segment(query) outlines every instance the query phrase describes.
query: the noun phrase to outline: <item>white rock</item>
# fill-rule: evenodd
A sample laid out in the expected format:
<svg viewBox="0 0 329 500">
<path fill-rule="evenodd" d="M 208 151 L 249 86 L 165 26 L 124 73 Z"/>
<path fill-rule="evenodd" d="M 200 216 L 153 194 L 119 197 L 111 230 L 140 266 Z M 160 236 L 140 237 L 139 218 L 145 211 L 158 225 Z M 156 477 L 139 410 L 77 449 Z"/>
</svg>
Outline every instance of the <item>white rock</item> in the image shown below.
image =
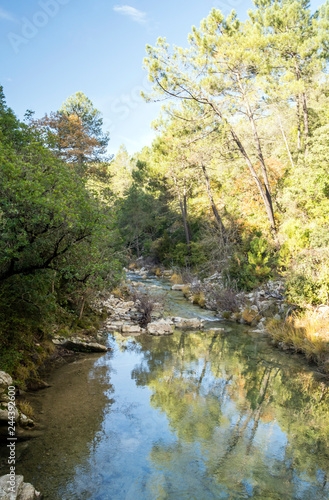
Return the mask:
<svg viewBox="0 0 329 500">
<path fill-rule="evenodd" d="M 181 291 L 187 286 L 183 284 L 176 284 L 172 286 L 172 290 Z"/>
<path fill-rule="evenodd" d="M 162 319 L 162 320 L 154 322 L 149 323 L 147 326 L 147 332 L 151 335 L 157 336 L 164 335 L 169 335 L 173 333 L 173 328 L 170 321 L 167 321 Z"/>
<path fill-rule="evenodd" d="M 175 325 L 178 329 L 199 329 L 203 328 L 203 321 L 198 318 L 187 318 L 176 317 L 172 318 L 172 320 Z"/>
<path fill-rule="evenodd" d="M 122 331 L 122 327 L 124 323 L 121 321 L 114 321 L 112 322 L 107 322 L 106 325 L 106 329 L 110 331 L 116 331 L 120 332 Z"/>
<path fill-rule="evenodd" d="M 0 500 L 35 500 L 42 497 L 41 496 L 40 492 L 36 491 L 34 487 L 29 483 L 24 483 L 24 477 L 21 475 L 16 475 L 12 485 L 11 476 L 8 474 L 0 477 Z M 14 493 L 12 490 L 13 487 Z"/>
<path fill-rule="evenodd" d="M 0 406 L 0 421 L 3 421 L 8 422 L 8 403 L 4 402 L 2 402 Z M 15 421 L 18 422 L 19 416 L 19 414 L 17 409 L 16 406 L 14 410 L 15 416 Z"/>
<path fill-rule="evenodd" d="M 138 325 L 127 324 L 123 324 L 122 329 L 122 333 L 126 334 L 143 333 L 143 329 Z"/>
<path fill-rule="evenodd" d="M 0 393 L 6 391 L 8 387 L 13 385 L 13 381 L 11 376 L 7 373 L 3 371 L 0 371 Z"/>
</svg>

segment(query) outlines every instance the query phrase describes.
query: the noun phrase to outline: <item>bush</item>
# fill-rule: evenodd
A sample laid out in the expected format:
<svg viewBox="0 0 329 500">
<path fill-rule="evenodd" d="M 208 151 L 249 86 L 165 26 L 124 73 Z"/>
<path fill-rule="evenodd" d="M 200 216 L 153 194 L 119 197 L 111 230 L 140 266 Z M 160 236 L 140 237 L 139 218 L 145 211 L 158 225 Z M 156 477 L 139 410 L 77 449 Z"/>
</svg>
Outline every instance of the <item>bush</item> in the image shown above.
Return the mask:
<svg viewBox="0 0 329 500">
<path fill-rule="evenodd" d="M 143 328 L 146 328 L 147 324 L 151 322 L 151 315 L 154 310 L 156 302 L 155 298 L 148 294 L 149 293 L 144 293 L 136 290 L 132 296 L 132 300 L 134 301 L 136 310 L 139 314 L 139 325 Z"/>
<path fill-rule="evenodd" d="M 257 236 L 244 242 L 241 246 L 233 255 L 230 260 L 229 266 L 226 275 L 227 279 L 231 282 L 233 281 L 239 289 L 249 291 L 258 286 L 272 277 L 273 272 L 275 265 L 275 259 L 274 252 L 266 239 L 259 236 Z"/>
<path fill-rule="evenodd" d="M 227 311 L 232 313 L 238 311 L 241 304 L 241 299 L 237 295 L 236 291 L 232 289 L 228 288 L 213 287 L 207 294 L 212 307 L 213 308 L 219 311 Z"/>
<path fill-rule="evenodd" d="M 321 304 L 325 304 L 329 302 L 329 248 L 325 249 L 308 251 L 299 254 L 297 258 L 292 263 L 288 273 L 287 271 L 286 294 L 288 301 L 301 307 L 306 307 L 307 304 L 314 305 Z"/>
</svg>

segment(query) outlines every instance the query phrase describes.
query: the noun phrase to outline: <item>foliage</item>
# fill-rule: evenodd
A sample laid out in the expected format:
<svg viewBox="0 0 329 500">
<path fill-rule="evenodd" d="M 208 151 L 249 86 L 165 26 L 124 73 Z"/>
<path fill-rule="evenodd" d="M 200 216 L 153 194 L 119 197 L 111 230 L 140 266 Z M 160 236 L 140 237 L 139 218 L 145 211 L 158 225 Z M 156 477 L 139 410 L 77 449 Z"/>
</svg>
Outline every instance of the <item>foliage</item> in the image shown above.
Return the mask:
<svg viewBox="0 0 329 500">
<path fill-rule="evenodd" d="M 74 165 L 80 174 L 85 172 L 87 163 L 103 160 L 109 140 L 108 134 L 104 134 L 102 130 L 103 121 L 99 111 L 95 108 L 90 100 L 82 92 L 78 92 L 73 96 L 69 97 L 63 104 L 59 111 L 53 112 L 38 120 L 32 120 L 31 124 L 39 133 L 43 141 L 56 156 L 56 157 Z"/>
<path fill-rule="evenodd" d="M 53 154 L 34 127 L 25 125 L 19 122 L 12 111 L 7 107 L 2 96 L 0 110 L 0 278 L 0 336 L 2 356 L 11 372 L 20 358 L 15 351 L 29 352 L 33 348 L 36 335 L 44 339 L 61 320 L 72 322 L 76 314 L 82 315 L 84 303 L 97 290 L 114 285 L 121 278 L 121 258 L 118 253 L 121 242 L 116 229 L 116 217 L 111 204 L 111 200 L 98 197 L 96 192 L 88 189 L 87 182 L 76 170 Z"/>
<path fill-rule="evenodd" d="M 235 283 L 238 288 L 249 291 L 258 286 L 263 282 L 267 280 L 271 277 L 275 267 L 275 263 L 276 259 L 275 254 L 268 241 L 258 233 L 246 238 L 233 254 L 228 268 L 227 277 L 231 282 Z"/>
</svg>

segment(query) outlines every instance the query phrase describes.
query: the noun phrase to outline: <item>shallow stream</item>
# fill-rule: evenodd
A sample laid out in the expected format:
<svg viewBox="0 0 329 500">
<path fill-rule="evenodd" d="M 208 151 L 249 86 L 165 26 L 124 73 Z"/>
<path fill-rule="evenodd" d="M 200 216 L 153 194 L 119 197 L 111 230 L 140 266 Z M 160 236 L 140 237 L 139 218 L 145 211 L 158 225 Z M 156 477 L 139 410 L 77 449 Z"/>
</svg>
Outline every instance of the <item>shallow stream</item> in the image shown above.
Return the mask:
<svg viewBox="0 0 329 500">
<path fill-rule="evenodd" d="M 328 388 L 321 376 L 309 368 L 300 356 L 281 352 L 274 348 L 266 338 L 243 326 L 215 322 L 215 315 L 188 303 L 179 292 L 171 292 L 166 282 L 150 278 L 143 283 L 165 293 L 167 314 L 189 317 L 198 316 L 208 321 L 203 332 L 177 332 L 167 337 L 140 336 L 128 339 L 119 334 L 108 334 L 108 343 L 114 350 L 102 356 L 86 356 L 55 371 L 50 378 L 51 388 L 34 394 L 32 403 L 41 413 L 42 434 L 34 439 L 20 445 L 22 454 L 17 470 L 50 500 L 108 500 L 169 499 L 178 500 L 245 499 L 280 500 L 285 499 L 320 500 L 329 499 L 329 485 L 327 481 L 329 470 L 329 397 Z M 223 326 L 225 332 L 211 331 L 211 326 Z"/>
</svg>

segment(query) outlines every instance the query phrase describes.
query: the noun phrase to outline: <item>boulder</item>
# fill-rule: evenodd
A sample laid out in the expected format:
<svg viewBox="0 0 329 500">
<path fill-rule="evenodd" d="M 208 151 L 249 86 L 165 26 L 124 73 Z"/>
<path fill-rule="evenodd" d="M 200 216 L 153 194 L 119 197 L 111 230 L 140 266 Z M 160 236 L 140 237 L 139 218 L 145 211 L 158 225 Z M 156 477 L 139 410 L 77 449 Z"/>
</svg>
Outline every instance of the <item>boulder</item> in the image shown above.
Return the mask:
<svg viewBox="0 0 329 500">
<path fill-rule="evenodd" d="M 28 417 L 23 413 L 21 413 L 19 418 L 19 422 L 22 427 L 30 427 L 34 426 L 34 424 L 33 420 Z"/>
<path fill-rule="evenodd" d="M 0 371 L 0 393 L 7 392 L 8 387 L 13 385 L 13 381 L 11 376 L 5 372 L 4 371 Z"/>
<path fill-rule="evenodd" d="M 173 273 L 173 271 L 171 270 L 164 270 L 162 273 L 163 276 L 166 277 L 171 277 Z"/>
<path fill-rule="evenodd" d="M 96 342 L 85 340 L 78 338 L 70 337 L 72 338 L 54 337 L 53 342 L 54 344 L 76 352 L 97 352 L 99 353 L 108 351 L 108 348 L 105 346 Z"/>
<path fill-rule="evenodd" d="M 0 422 L 8 422 L 8 403 L 4 402 L 3 401 L 0 405 Z M 18 422 L 19 416 L 19 414 L 17 409 L 16 406 L 14 411 L 15 413 L 15 421 Z"/>
<path fill-rule="evenodd" d="M 34 488 L 32 484 L 28 483 L 24 483 L 24 477 L 20 475 L 12 476 L 9 474 L 0 477 L 0 500 L 32 500 L 41 499 L 42 497 L 41 493 Z"/>
<path fill-rule="evenodd" d="M 169 335 L 173 334 L 173 328 L 170 321 L 163 320 L 152 322 L 147 325 L 147 333 L 154 336 Z"/>
<path fill-rule="evenodd" d="M 181 291 L 187 286 L 183 284 L 176 284 L 172 286 L 172 290 Z"/>
<path fill-rule="evenodd" d="M 144 331 L 139 325 L 129 324 L 123 324 L 122 329 L 122 333 L 125 334 L 140 334 L 144 332 Z"/>
<path fill-rule="evenodd" d="M 110 331 L 114 331 L 121 332 L 124 324 L 122 321 L 114 321 L 106 323 L 106 330 Z"/>
<path fill-rule="evenodd" d="M 329 319 L 329 306 L 325 305 L 320 305 L 319 307 L 318 305 L 317 311 L 320 317 L 326 318 L 328 317 Z"/>
<path fill-rule="evenodd" d="M 175 326 L 179 329 L 185 330 L 194 329 L 198 330 L 202 328 L 203 328 L 203 322 L 201 319 L 197 318 L 189 318 L 174 317 L 172 320 Z"/>
</svg>

